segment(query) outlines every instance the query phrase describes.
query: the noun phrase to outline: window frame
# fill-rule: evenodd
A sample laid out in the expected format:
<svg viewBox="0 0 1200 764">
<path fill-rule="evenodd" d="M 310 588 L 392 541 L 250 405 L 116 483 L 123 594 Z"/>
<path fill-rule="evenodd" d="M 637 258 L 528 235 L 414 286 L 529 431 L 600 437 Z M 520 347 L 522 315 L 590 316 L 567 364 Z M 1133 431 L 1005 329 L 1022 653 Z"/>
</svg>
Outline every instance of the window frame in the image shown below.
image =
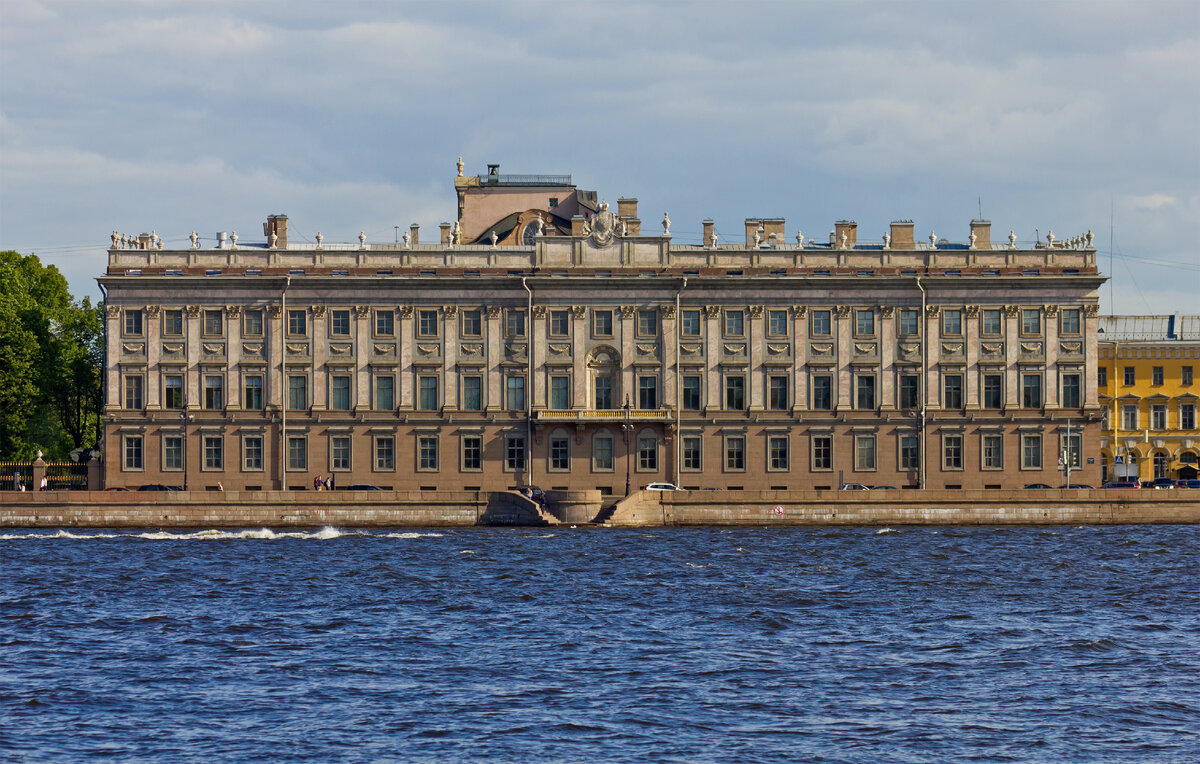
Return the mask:
<svg viewBox="0 0 1200 764">
<path fill-rule="evenodd" d="M 241 440 L 241 468 L 243 472 L 260 472 L 265 470 L 265 439 L 262 434 L 254 433 L 252 434 L 243 434 Z M 251 447 L 251 441 L 257 441 L 257 447 Z M 258 456 L 256 463 L 251 460 L 254 455 Z"/>
<path fill-rule="evenodd" d="M 375 309 L 373 312 L 373 320 L 372 325 L 373 337 L 384 339 L 394 339 L 396 335 L 395 320 L 395 311 L 390 309 Z M 381 321 L 387 325 L 381 327 Z"/>
<path fill-rule="evenodd" d="M 416 336 L 421 339 L 435 339 L 440 338 L 440 322 L 438 319 L 438 309 L 434 308 L 418 308 L 416 312 L 415 328 Z"/>
<path fill-rule="evenodd" d="M 183 309 L 164 309 L 163 316 L 162 333 L 164 337 L 181 337 L 185 335 L 186 327 Z M 172 331 L 173 327 L 172 324 L 178 321 L 178 331 Z"/>
<path fill-rule="evenodd" d="M 201 437 L 201 472 L 219 472 L 224 470 L 224 437 L 220 434 L 204 433 Z"/>
<path fill-rule="evenodd" d="M 460 472 L 482 472 L 484 463 L 483 448 L 483 436 L 478 434 L 465 434 L 460 437 Z"/>
<path fill-rule="evenodd" d="M 145 457 L 144 438 L 142 434 L 126 433 L 122 436 L 122 455 L 121 462 L 123 471 L 135 471 L 140 472 L 145 470 Z"/>
<path fill-rule="evenodd" d="M 956 472 L 965 470 L 965 436 L 962 432 L 942 433 L 942 471 L 952 471 Z"/>
<path fill-rule="evenodd" d="M 722 337 L 727 338 L 736 338 L 738 339 L 746 337 L 746 318 L 744 310 L 737 308 L 725 308 L 723 311 L 722 322 Z"/>
<path fill-rule="evenodd" d="M 833 337 L 833 324 L 832 309 L 814 309 L 810 311 L 810 319 L 809 334 L 813 337 Z"/>
<path fill-rule="evenodd" d="M 640 338 L 658 338 L 660 325 L 658 311 L 653 309 L 640 309 L 637 311 L 636 336 Z"/>
<path fill-rule="evenodd" d="M 440 440 L 438 436 L 419 432 L 416 436 L 416 447 L 414 451 L 416 472 L 425 473 L 435 473 L 440 471 Z"/>
<path fill-rule="evenodd" d="M 872 308 L 858 308 L 854 310 L 854 338 L 874 338 L 877 334 L 877 328 L 876 311 Z M 869 326 L 864 327 L 864 320 Z"/>
<path fill-rule="evenodd" d="M 723 436 L 723 472 L 746 472 L 746 436 L 741 434 L 728 434 Z"/>
<path fill-rule="evenodd" d="M 143 309 L 139 308 L 127 308 L 123 310 L 123 316 L 121 336 L 126 337 L 145 337 L 145 313 Z"/>
<path fill-rule="evenodd" d="M 985 432 L 980 435 L 980 470 L 1003 471 L 1004 467 L 1004 438 L 1002 433 L 989 433 Z"/>
<path fill-rule="evenodd" d="M 306 309 L 288 309 L 286 319 L 286 336 L 290 338 L 307 338 L 309 335 L 309 323 Z M 296 331 L 298 325 L 300 330 Z"/>
<path fill-rule="evenodd" d="M 878 466 L 877 436 L 873 433 L 854 433 L 853 438 L 854 460 L 853 472 L 877 472 Z"/>
<path fill-rule="evenodd" d="M 701 311 L 698 309 L 681 309 L 680 330 L 680 336 L 685 337 L 700 337 L 702 333 L 702 324 Z M 694 332 L 688 330 L 692 328 L 692 322 L 694 318 Z"/>
<path fill-rule="evenodd" d="M 201 323 L 201 336 L 209 338 L 221 338 L 225 336 L 225 332 L 224 311 L 219 308 L 207 308 L 202 310 Z"/>
<path fill-rule="evenodd" d="M 331 338 L 337 338 L 346 339 L 352 337 L 352 330 L 353 320 L 349 308 L 329 309 L 328 330 L 328 336 Z"/>
<path fill-rule="evenodd" d="M 263 311 L 262 309 L 245 309 L 242 314 L 242 335 L 245 337 L 260 337 L 264 336 L 265 325 Z"/>
<path fill-rule="evenodd" d="M 788 311 L 785 309 L 769 309 L 767 312 L 767 336 L 774 338 L 785 338 L 790 336 L 788 316 Z"/>
<path fill-rule="evenodd" d="M 256 372 L 244 374 L 242 380 L 243 395 L 242 408 L 249 411 L 265 411 L 265 374 Z M 256 381 L 257 385 L 252 384 L 252 380 Z"/>
<path fill-rule="evenodd" d="M 460 337 L 476 339 L 483 337 L 483 313 L 480 309 L 474 308 L 460 310 Z"/>
<path fill-rule="evenodd" d="M 611 339 L 614 335 L 613 309 L 593 309 L 591 312 L 591 336 L 595 339 Z"/>
<path fill-rule="evenodd" d="M 372 454 L 373 472 L 391 472 L 395 470 L 396 459 L 395 440 L 395 435 L 375 435 L 372 439 Z M 384 444 L 387 444 L 385 449 Z"/>
<path fill-rule="evenodd" d="M 785 434 L 767 433 L 767 463 L 766 467 L 768 472 L 790 472 L 790 438 Z"/>
</svg>

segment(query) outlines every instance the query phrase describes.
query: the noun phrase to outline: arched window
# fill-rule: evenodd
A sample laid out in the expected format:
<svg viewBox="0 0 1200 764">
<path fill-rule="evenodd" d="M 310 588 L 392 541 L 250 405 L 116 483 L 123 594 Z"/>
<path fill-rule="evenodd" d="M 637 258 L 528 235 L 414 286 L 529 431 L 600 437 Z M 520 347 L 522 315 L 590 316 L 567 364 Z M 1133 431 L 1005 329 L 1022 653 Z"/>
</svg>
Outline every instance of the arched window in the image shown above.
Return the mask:
<svg viewBox="0 0 1200 764">
<path fill-rule="evenodd" d="M 611 410 L 619 407 L 620 393 L 618 388 L 620 356 L 612 347 L 600 346 L 590 352 L 588 362 L 593 407 L 598 410 Z"/>
</svg>

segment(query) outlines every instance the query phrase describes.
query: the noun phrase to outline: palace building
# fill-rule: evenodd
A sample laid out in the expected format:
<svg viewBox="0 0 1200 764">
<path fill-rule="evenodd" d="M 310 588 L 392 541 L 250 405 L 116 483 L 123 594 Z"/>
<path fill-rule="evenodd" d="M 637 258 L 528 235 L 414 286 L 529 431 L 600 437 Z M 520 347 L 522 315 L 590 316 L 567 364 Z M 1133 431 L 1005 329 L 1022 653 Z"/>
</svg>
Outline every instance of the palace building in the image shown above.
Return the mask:
<svg viewBox="0 0 1200 764">
<path fill-rule="evenodd" d="M 788 229 L 782 217 L 744 220 L 744 241 L 720 242 L 709 219 L 701 243 L 675 244 L 667 215 L 644 231 L 636 198 L 620 198 L 615 209 L 565 176 L 464 174 L 459 160 L 457 217 L 426 244 L 417 225 L 393 242 L 303 243 L 289 240 L 287 216 L 271 215 L 257 242 L 219 234 L 214 245 L 167 249 L 156 235 L 113 236 L 102 286 L 107 297 L 105 471 L 108 486 L 168 485 L 249 490 L 311 489 L 314 476 L 333 474 L 337 486 L 497 491 L 528 483 L 549 489 L 598 489 L 612 497 L 651 482 L 672 482 L 684 488 L 767 489 L 837 488 L 842 482 L 901 488 L 1010 488 L 1032 483 L 1060 484 L 1062 454 L 1074 464 L 1071 482 L 1097 482 L 1102 407 L 1097 390 L 1098 271 L 1091 235 L 1026 243 L 993 240 L 990 221 L 971 220 L 964 243 L 919 238 L 912 221 L 893 221 L 884 236 L 868 241 L 853 222 L 840 220 L 820 242 Z"/>
</svg>

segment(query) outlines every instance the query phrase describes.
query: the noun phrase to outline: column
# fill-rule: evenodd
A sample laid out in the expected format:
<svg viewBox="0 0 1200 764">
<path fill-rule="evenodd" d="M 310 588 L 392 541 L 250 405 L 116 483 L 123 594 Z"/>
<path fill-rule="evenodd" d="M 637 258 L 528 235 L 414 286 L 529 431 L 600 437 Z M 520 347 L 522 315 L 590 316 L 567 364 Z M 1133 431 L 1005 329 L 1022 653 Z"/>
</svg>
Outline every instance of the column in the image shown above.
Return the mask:
<svg viewBox="0 0 1200 764">
<path fill-rule="evenodd" d="M 448 304 L 443 307 L 443 406 L 444 411 L 457 411 L 457 366 L 458 350 L 457 305 Z"/>
<path fill-rule="evenodd" d="M 184 383 L 185 391 L 185 409 L 192 410 L 202 407 L 203 402 L 199 376 L 198 361 L 201 356 L 201 336 L 200 323 L 201 307 L 196 305 L 188 305 L 185 310 L 185 379 Z"/>
<path fill-rule="evenodd" d="M 414 407 L 414 392 L 415 382 L 413 366 L 413 345 L 414 341 L 413 310 L 412 305 L 398 306 L 398 325 L 396 329 L 398 342 L 397 353 L 399 374 L 397 380 L 399 409 L 411 411 Z"/>
<path fill-rule="evenodd" d="M 835 350 L 837 361 L 837 396 L 836 411 L 843 411 L 852 408 L 852 384 L 851 363 L 853 355 L 851 307 L 846 305 L 837 305 L 834 311 L 834 316 L 836 324 L 834 334 L 837 340 L 837 346 Z"/>
<path fill-rule="evenodd" d="M 227 387 L 227 409 L 235 411 L 241 409 L 242 376 L 240 366 L 241 344 L 241 306 L 233 305 L 227 307 L 225 315 L 226 319 L 226 329 Z"/>
<path fill-rule="evenodd" d="M 1018 369 L 1020 340 L 1018 323 L 1019 305 L 1004 305 L 1005 319 L 1005 348 L 1006 362 L 1005 385 L 1005 402 L 1006 408 L 1015 408 L 1020 406 L 1020 394 Z"/>
<path fill-rule="evenodd" d="M 146 345 L 145 349 L 146 357 L 145 406 L 147 410 L 159 410 L 162 404 L 160 388 L 161 374 L 158 366 L 161 352 L 160 331 L 161 326 L 160 305 L 148 305 L 146 309 L 146 318 L 145 329 Z"/>
<path fill-rule="evenodd" d="M 547 309 L 545 305 L 535 305 L 532 310 L 532 314 L 527 331 L 529 338 L 529 346 L 527 351 L 532 363 L 532 378 L 528 383 L 531 389 L 525 392 L 530 396 L 529 403 L 533 408 L 548 408 L 546 371 L 545 366 L 547 348 L 548 330 L 546 319 Z"/>
<path fill-rule="evenodd" d="M 1090 407 L 1099 405 L 1097 380 L 1098 374 L 1098 305 L 1090 304 L 1083 307 L 1085 366 L 1084 376 L 1085 394 L 1085 405 Z M 1115 379 L 1109 382 L 1115 391 L 1117 383 Z M 1114 377 L 1116 369 L 1114 364 Z"/>
<path fill-rule="evenodd" d="M 501 316 L 501 307 L 489 305 L 486 309 L 486 327 L 487 359 L 486 374 L 487 394 L 486 411 L 492 412 L 503 408 L 502 389 L 503 382 L 500 364 L 503 358 Z"/>
<path fill-rule="evenodd" d="M 119 360 L 121 356 L 120 352 L 121 332 L 121 309 L 119 305 L 106 305 L 105 319 L 107 324 L 106 339 L 106 351 L 107 367 L 105 371 L 105 410 L 116 409 L 121 407 L 120 373 Z"/>
<path fill-rule="evenodd" d="M 980 402 L 979 397 L 979 390 L 981 382 L 978 364 L 979 346 L 978 323 L 979 305 L 967 305 L 964 312 L 963 335 L 966 367 L 964 377 L 966 409 L 978 411 Z"/>
<path fill-rule="evenodd" d="M 880 311 L 879 345 L 880 370 L 880 396 L 881 410 L 894 410 L 896 401 L 895 386 L 895 352 L 897 340 L 897 334 L 895 328 L 895 306 L 881 306 Z"/>
<path fill-rule="evenodd" d="M 355 307 L 356 317 L 354 338 L 355 348 L 355 412 L 369 411 L 372 407 L 371 399 L 370 358 L 371 324 L 371 305 L 360 305 Z"/>
<path fill-rule="evenodd" d="M 619 323 L 621 362 L 621 399 L 613 402 L 615 406 L 623 406 L 627 399 L 630 404 L 631 408 L 637 408 L 638 404 L 633 364 L 636 355 L 635 342 L 635 326 L 637 307 L 630 305 L 621 305 L 620 310 L 620 319 Z"/>
<path fill-rule="evenodd" d="M 1046 305 L 1043 312 L 1045 344 L 1044 348 L 1045 366 L 1045 408 L 1050 409 L 1059 407 L 1059 371 L 1057 359 L 1059 348 L 1057 319 L 1059 306 L 1055 305 Z"/>
<path fill-rule="evenodd" d="M 751 305 L 749 309 L 749 319 L 747 328 L 749 368 L 749 391 L 748 411 L 762 411 L 765 407 L 765 395 L 764 391 L 765 383 L 762 361 L 763 351 L 763 339 L 765 335 L 764 320 L 764 305 Z"/>
<path fill-rule="evenodd" d="M 312 394 L 309 402 L 313 411 L 324 411 L 327 406 L 327 371 L 325 363 L 328 341 L 328 333 L 326 325 L 326 305 L 314 305 L 311 309 L 313 317 L 311 344 L 312 372 Z M 313 445 L 310 441 L 310 450 Z"/>
<path fill-rule="evenodd" d="M 660 398 L 660 408 L 679 408 L 679 403 L 677 395 L 678 381 L 678 357 L 676 353 L 676 345 L 678 326 L 675 305 L 673 303 L 662 306 L 659 310 L 661 329 L 662 384 L 663 388 Z"/>
<path fill-rule="evenodd" d="M 797 305 L 792 308 L 793 313 L 794 343 L 793 353 L 794 361 L 793 371 L 794 385 L 793 413 L 808 410 L 807 387 L 807 358 L 809 342 L 808 340 L 807 305 Z"/>
<path fill-rule="evenodd" d="M 592 404 L 588 396 L 588 379 L 584 347 L 587 328 L 585 320 L 587 309 L 583 306 L 572 306 L 570 310 L 572 317 L 571 332 L 572 354 L 572 385 L 573 389 L 572 400 L 572 407 L 577 410 L 590 408 Z"/>
<path fill-rule="evenodd" d="M 928 304 L 922 329 L 926 351 L 925 366 L 922 372 L 925 380 L 924 393 L 926 408 L 936 410 L 941 408 L 940 386 L 940 352 L 941 348 L 940 329 L 940 306 Z"/>
<path fill-rule="evenodd" d="M 706 409 L 718 411 L 722 408 L 721 389 L 721 377 L 719 367 L 721 336 L 719 326 L 719 321 L 721 309 L 719 305 L 708 305 L 704 307 L 706 323 L 704 351 L 705 349 L 706 371 L 705 389 L 706 393 Z"/>
</svg>

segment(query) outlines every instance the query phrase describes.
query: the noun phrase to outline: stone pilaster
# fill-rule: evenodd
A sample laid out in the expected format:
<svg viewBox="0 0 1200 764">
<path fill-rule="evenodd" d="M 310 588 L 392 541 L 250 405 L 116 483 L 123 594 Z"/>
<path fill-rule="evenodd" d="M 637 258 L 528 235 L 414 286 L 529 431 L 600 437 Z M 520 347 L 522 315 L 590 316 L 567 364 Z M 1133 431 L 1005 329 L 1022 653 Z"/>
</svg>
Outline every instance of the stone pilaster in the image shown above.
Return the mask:
<svg viewBox="0 0 1200 764">
<path fill-rule="evenodd" d="M 547 307 L 535 305 L 530 316 L 527 331 L 530 340 L 528 350 L 532 364 L 532 378 L 528 383 L 531 389 L 526 391 L 527 395 L 531 396 L 528 401 L 533 408 L 549 408 L 547 396 L 547 377 L 545 364 L 547 348 L 548 330 L 546 317 Z"/>
<path fill-rule="evenodd" d="M 1083 323 L 1085 356 L 1084 369 L 1084 400 L 1086 406 L 1098 406 L 1098 359 L 1097 355 L 1098 339 L 1098 305 L 1086 305 L 1083 309 Z M 1117 382 L 1113 378 L 1109 383 L 1116 389 Z M 1114 378 L 1116 369 L 1114 365 Z"/>
<path fill-rule="evenodd" d="M 486 396 L 486 411 L 496 411 L 503 408 L 503 374 L 500 366 L 503 356 L 503 332 L 501 324 L 502 310 L 497 306 L 487 306 L 486 311 L 487 364 L 486 375 L 487 392 Z"/>
<path fill-rule="evenodd" d="M 765 335 L 764 316 L 764 307 L 760 305 L 753 305 L 749 307 L 747 331 L 749 365 L 748 406 L 748 411 L 762 411 L 765 407 L 765 380 L 763 368 L 763 343 Z"/>
<path fill-rule="evenodd" d="M 706 408 L 714 411 L 722 409 L 722 380 L 719 365 L 721 346 L 721 335 L 719 323 L 721 312 L 721 305 L 709 305 L 704 307 L 705 323 L 705 348 L 706 370 L 705 388 Z"/>
<path fill-rule="evenodd" d="M 638 408 L 637 393 L 633 363 L 636 356 L 635 339 L 637 308 L 631 305 L 622 305 L 619 311 L 620 319 L 618 323 L 620 335 L 621 369 L 620 399 L 614 401 L 614 406 L 623 406 L 627 398 L 632 408 Z"/>
<path fill-rule="evenodd" d="M 458 379 L 458 330 L 457 305 L 447 304 L 442 308 L 443 322 L 443 394 L 443 411 L 456 411 L 458 407 L 457 385 Z"/>
<path fill-rule="evenodd" d="M 663 389 L 660 398 L 660 406 L 666 408 L 679 408 L 678 394 L 678 357 L 676 353 L 676 345 L 678 326 L 675 305 L 673 303 L 662 306 L 659 312 L 660 318 Z"/>
<path fill-rule="evenodd" d="M 585 355 L 585 339 L 587 331 L 586 318 L 586 308 L 582 306 L 571 306 L 572 377 L 572 409 L 587 409 L 593 405 L 588 396 L 588 376 Z"/>
<path fill-rule="evenodd" d="M 965 308 L 962 326 L 966 365 L 964 379 L 965 388 L 964 392 L 966 408 L 970 410 L 978 410 L 980 403 L 980 394 L 981 378 L 978 364 L 979 348 L 978 314 L 980 308 L 976 305 L 969 305 Z"/>
<path fill-rule="evenodd" d="M 326 358 L 329 339 L 326 316 L 326 305 L 316 305 L 311 308 L 312 316 L 311 353 L 312 361 L 312 394 L 309 402 L 313 412 L 326 410 L 327 406 L 328 370 L 326 366 Z"/>
<path fill-rule="evenodd" d="M 808 375 L 807 361 L 809 340 L 808 335 L 807 305 L 797 305 L 792 308 L 793 316 L 794 338 L 794 364 L 793 368 L 794 388 L 793 412 L 806 411 L 809 405 L 807 389 Z"/>
<path fill-rule="evenodd" d="M 196 305 L 188 305 L 185 310 L 185 379 L 184 383 L 185 393 L 185 409 L 191 410 L 203 407 L 203 398 L 198 363 L 201 356 L 201 307 Z"/>
<path fill-rule="evenodd" d="M 1004 305 L 1006 367 L 1005 368 L 1005 407 L 1011 409 L 1016 408 L 1020 405 L 1019 368 L 1020 337 L 1019 332 L 1019 306 L 1015 305 Z"/>
<path fill-rule="evenodd" d="M 837 342 L 835 350 L 837 361 L 837 373 L 836 410 L 841 411 L 853 408 L 853 385 L 851 364 L 853 359 L 852 324 L 852 310 L 850 306 L 840 305 L 833 310 L 834 329 L 833 333 Z"/>
<path fill-rule="evenodd" d="M 1060 371 L 1058 365 L 1059 342 L 1058 323 L 1058 305 L 1046 305 L 1043 312 L 1045 344 L 1044 348 L 1045 354 L 1045 405 L 1047 409 L 1057 408 L 1059 404 Z"/>
<path fill-rule="evenodd" d="M 927 409 L 937 410 L 941 408 L 941 378 L 940 361 L 941 343 L 940 320 L 940 306 L 934 305 L 927 305 L 922 330 L 924 334 L 924 345 L 926 349 L 925 367 L 921 370 L 924 377 L 924 390 L 925 404 Z M 927 438 L 927 446 L 931 444 L 932 438 Z"/>
<path fill-rule="evenodd" d="M 413 348 L 415 341 L 415 332 L 412 305 L 398 307 L 398 314 L 396 331 L 398 340 L 398 373 L 396 383 L 398 387 L 397 394 L 399 409 L 411 411 L 414 407 L 414 391 L 416 382 L 414 374 L 413 359 Z"/>
<path fill-rule="evenodd" d="M 242 406 L 243 371 L 240 366 L 241 348 L 241 306 L 232 305 L 227 307 L 225 311 L 226 327 L 226 353 L 228 374 L 227 408 L 234 411 L 240 410 Z"/>
<path fill-rule="evenodd" d="M 356 412 L 366 411 L 372 409 L 370 367 L 369 363 L 372 328 L 371 323 L 371 306 L 361 305 L 355 307 L 355 331 L 354 336 L 355 358 L 355 375 L 354 408 Z"/>
<path fill-rule="evenodd" d="M 107 323 L 107 338 L 106 349 L 107 367 L 105 373 L 105 409 L 116 409 L 121 407 L 120 373 L 119 361 L 121 354 L 121 307 L 109 304 L 106 308 L 105 319 Z"/>
<path fill-rule="evenodd" d="M 895 383 L 896 379 L 895 360 L 895 352 L 897 340 L 897 334 L 895 324 L 895 308 L 891 306 L 882 306 L 880 310 L 879 342 L 880 374 L 880 409 L 885 411 L 894 409 L 896 401 Z"/>
<path fill-rule="evenodd" d="M 146 308 L 145 330 L 146 344 L 146 373 L 144 405 L 148 412 L 158 410 L 162 407 L 161 382 L 161 372 L 159 365 L 161 350 L 161 324 L 160 305 L 151 305 Z"/>
</svg>

